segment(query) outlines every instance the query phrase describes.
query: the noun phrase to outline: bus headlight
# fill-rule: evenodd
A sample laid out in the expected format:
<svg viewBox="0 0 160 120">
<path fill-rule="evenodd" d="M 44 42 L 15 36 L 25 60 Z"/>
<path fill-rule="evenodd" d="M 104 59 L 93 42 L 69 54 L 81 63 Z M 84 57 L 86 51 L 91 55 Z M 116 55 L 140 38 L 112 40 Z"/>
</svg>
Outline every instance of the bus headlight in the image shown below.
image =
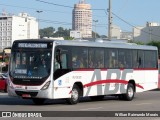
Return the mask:
<svg viewBox="0 0 160 120">
<path fill-rule="evenodd" d="M 50 81 L 48 81 L 41 89 L 41 90 L 45 90 L 49 87 L 50 83 Z"/>
</svg>

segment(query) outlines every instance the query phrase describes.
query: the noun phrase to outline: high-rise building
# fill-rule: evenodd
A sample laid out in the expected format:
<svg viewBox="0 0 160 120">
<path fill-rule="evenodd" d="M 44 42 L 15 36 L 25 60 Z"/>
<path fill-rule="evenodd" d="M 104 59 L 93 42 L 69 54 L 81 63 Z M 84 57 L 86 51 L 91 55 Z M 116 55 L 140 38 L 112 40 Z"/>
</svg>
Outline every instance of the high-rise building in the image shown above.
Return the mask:
<svg viewBox="0 0 160 120">
<path fill-rule="evenodd" d="M 4 14 L 1 16 L 0 17 L 0 49 L 2 49 L 6 47 L 10 47 L 12 44 L 14 40 L 25 39 L 37 39 L 38 37 L 38 23 L 34 17 L 30 17 L 27 13 L 20 13 L 18 16 L 14 15 L 10 15 Z"/>
<path fill-rule="evenodd" d="M 89 4 L 87 4 L 86 5 L 85 0 L 80 0 L 79 3 L 74 5 L 74 7 L 72 15 L 72 29 L 76 31 L 80 31 L 82 37 L 85 38 L 91 38 L 92 36 L 92 14 L 91 5 Z"/>
</svg>

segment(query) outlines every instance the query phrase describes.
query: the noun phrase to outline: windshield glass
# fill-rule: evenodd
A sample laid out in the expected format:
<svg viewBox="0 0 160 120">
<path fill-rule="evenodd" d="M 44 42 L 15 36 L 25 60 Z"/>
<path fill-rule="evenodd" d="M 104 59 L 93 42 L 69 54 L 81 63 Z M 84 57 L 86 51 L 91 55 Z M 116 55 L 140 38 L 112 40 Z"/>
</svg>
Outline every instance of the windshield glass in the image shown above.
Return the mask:
<svg viewBox="0 0 160 120">
<path fill-rule="evenodd" d="M 11 78 L 28 79 L 42 79 L 49 76 L 51 68 L 51 50 L 43 49 L 16 49 L 12 52 L 11 56 L 10 69 L 10 75 L 13 77 Z"/>
</svg>

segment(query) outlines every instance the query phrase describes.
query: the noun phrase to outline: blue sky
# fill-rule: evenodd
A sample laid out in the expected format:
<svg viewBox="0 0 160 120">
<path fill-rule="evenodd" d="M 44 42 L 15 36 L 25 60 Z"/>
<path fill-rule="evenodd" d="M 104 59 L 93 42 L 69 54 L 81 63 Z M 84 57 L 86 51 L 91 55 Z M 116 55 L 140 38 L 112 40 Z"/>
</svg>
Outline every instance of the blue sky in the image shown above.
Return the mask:
<svg viewBox="0 0 160 120">
<path fill-rule="evenodd" d="M 36 0 L 0 0 L 0 6 L 1 10 L 0 11 L 5 11 L 9 13 L 17 14 L 21 12 L 26 12 L 29 14 L 34 17 L 38 17 L 38 12 L 37 14 L 36 10 L 42 10 L 43 12 L 39 14 L 39 19 L 43 20 L 45 22 L 40 21 L 40 28 L 49 27 L 51 26 L 55 28 L 60 27 L 60 26 L 64 28 L 72 28 L 72 9 L 74 9 L 69 7 L 73 7 L 76 2 L 77 4 L 79 0 L 41 0 L 43 1 L 56 4 L 60 4 L 66 6 L 70 6 L 68 7 L 64 7 L 58 6 L 51 4 L 47 4 L 40 2 Z M 118 26 L 123 30 L 121 31 L 132 31 L 132 26 L 130 25 L 137 26 L 145 26 L 145 25 L 147 21 L 152 22 L 156 22 L 160 23 L 160 0 L 112 0 L 112 10 L 114 14 L 115 14 L 125 21 L 131 25 L 127 24 L 115 16 L 113 14 L 113 24 L 117 25 Z M 97 27 L 97 32 L 101 35 L 105 35 L 107 34 L 108 26 L 108 17 L 104 11 L 102 10 L 93 10 L 93 20 L 98 20 Z M 108 7 L 108 0 L 86 0 L 86 2 L 92 5 L 92 9 L 107 9 Z M 93 29 L 94 31 L 94 27 L 93 25 Z"/>
</svg>

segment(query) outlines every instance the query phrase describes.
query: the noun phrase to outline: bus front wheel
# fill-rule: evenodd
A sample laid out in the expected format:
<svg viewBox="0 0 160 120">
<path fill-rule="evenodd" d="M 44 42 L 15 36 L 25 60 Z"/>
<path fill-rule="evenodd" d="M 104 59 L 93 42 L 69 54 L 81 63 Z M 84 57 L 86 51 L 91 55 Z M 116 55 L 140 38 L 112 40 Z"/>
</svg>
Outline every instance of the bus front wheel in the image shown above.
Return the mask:
<svg viewBox="0 0 160 120">
<path fill-rule="evenodd" d="M 124 99 L 128 101 L 129 101 L 133 100 L 134 96 L 135 93 L 133 84 L 129 83 L 128 84 L 126 94 L 124 94 Z"/>
<path fill-rule="evenodd" d="M 78 86 L 76 85 L 74 85 L 71 92 L 71 98 L 68 98 L 67 101 L 69 104 L 77 104 L 79 102 L 80 94 L 80 90 Z"/>
</svg>

